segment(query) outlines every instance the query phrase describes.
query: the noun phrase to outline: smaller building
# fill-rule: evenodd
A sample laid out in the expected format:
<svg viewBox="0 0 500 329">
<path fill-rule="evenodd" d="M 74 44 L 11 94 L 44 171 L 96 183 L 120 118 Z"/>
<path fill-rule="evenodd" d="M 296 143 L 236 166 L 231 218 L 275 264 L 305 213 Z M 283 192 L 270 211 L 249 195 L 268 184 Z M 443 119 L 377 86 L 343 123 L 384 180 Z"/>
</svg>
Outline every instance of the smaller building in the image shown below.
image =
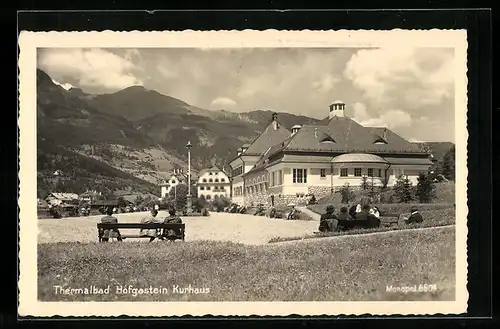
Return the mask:
<svg viewBox="0 0 500 329">
<path fill-rule="evenodd" d="M 197 182 L 197 188 L 198 196 L 207 200 L 212 200 L 219 197 L 230 197 L 230 193 L 231 185 L 230 180 L 228 176 L 225 171 L 221 169 L 216 166 L 211 167 L 206 169 L 201 170 Z"/>
<path fill-rule="evenodd" d="M 88 190 L 81 194 L 80 193 L 79 200 L 81 201 L 88 202 L 90 203 L 101 198 L 102 197 L 102 193 L 95 190 Z"/>
<path fill-rule="evenodd" d="M 164 183 L 160 185 L 161 189 L 161 197 L 163 198 L 167 196 L 174 187 L 180 184 L 187 184 L 188 179 L 187 174 L 185 174 L 182 168 L 178 168 L 174 170 L 172 174 Z"/>
<path fill-rule="evenodd" d="M 49 205 L 50 206 L 56 206 L 64 204 L 78 204 L 79 202 L 79 198 L 78 194 L 74 193 L 61 193 L 53 192 L 55 193 L 50 193 L 45 199 L 45 200 Z"/>
</svg>

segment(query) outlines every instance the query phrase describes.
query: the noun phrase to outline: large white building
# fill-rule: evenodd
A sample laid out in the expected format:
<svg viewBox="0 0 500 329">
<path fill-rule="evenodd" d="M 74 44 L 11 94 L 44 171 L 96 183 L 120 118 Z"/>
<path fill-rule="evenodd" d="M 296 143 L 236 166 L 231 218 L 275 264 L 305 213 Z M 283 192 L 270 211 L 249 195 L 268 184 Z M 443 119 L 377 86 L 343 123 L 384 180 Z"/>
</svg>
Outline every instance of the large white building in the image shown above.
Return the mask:
<svg viewBox="0 0 500 329">
<path fill-rule="evenodd" d="M 211 167 L 206 169 L 201 170 L 198 175 L 197 186 L 198 197 L 203 198 L 207 200 L 212 200 L 219 197 L 230 197 L 231 187 L 230 179 L 226 173 L 221 169 L 216 166 Z"/>
<path fill-rule="evenodd" d="M 239 149 L 237 157 L 230 162 L 233 172 L 233 202 L 248 205 L 252 203 L 271 203 L 278 204 L 303 201 L 306 195 L 313 194 L 318 198 L 328 195 L 346 183 L 354 187 L 360 186 L 363 176 L 367 176 L 370 181 L 379 186 L 392 186 L 400 175 L 406 175 L 416 185 L 419 172 L 427 172 L 432 163 L 427 152 L 422 151 L 419 147 L 386 128 L 372 127 L 364 127 L 345 115 L 345 104 L 339 100 L 330 104 L 328 117 L 317 125 L 294 125 L 291 132 L 280 124 L 276 112 L 267 128 L 250 144 Z"/>
</svg>

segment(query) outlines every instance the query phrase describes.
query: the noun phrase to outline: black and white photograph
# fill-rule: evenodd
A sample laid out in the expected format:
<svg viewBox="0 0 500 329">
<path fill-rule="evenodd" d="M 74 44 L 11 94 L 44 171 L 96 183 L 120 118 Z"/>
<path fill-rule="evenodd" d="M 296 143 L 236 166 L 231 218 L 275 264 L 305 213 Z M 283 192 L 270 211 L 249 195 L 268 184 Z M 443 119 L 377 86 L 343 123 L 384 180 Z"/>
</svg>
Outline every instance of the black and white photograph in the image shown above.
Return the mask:
<svg viewBox="0 0 500 329">
<path fill-rule="evenodd" d="M 26 315 L 171 315 L 407 314 L 461 313 L 467 309 L 467 128 L 466 32 L 457 30 L 399 31 L 325 31 L 99 32 L 20 33 L 20 56 L 20 310 Z"/>
</svg>

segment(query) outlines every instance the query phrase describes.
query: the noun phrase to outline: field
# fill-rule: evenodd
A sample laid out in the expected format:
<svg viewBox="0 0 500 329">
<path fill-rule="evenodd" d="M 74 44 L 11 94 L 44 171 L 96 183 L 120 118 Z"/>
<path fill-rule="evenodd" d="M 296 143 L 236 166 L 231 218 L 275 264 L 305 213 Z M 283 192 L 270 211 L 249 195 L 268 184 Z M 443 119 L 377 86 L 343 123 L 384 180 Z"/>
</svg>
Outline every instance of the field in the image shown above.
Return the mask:
<svg viewBox="0 0 500 329">
<path fill-rule="evenodd" d="M 350 301 L 390 300 L 455 300 L 455 235 L 454 226 L 423 230 L 397 231 L 376 235 L 346 236 L 289 243 L 279 243 L 267 245 L 247 245 L 216 241 L 195 241 L 183 243 L 116 243 L 108 244 L 71 242 L 67 243 L 39 244 L 38 249 L 38 299 L 46 301 L 64 300 L 97 301 L 131 300 L 144 301 L 176 300 L 183 301 L 296 301 L 321 300 Z M 110 286 L 110 293 L 106 295 L 56 295 L 54 289 L 56 285 L 68 287 Z M 386 292 L 386 286 L 400 287 L 409 286 L 422 287 L 427 284 L 436 286 L 436 292 Z M 144 291 L 131 289 L 129 294 L 116 294 L 116 286 L 143 288 L 155 287 L 164 294 L 145 294 Z M 175 293 L 174 285 L 201 289 L 204 293 Z"/>
<path fill-rule="evenodd" d="M 183 221 L 186 225 L 186 242 L 200 240 L 223 241 L 255 245 L 265 244 L 271 239 L 279 237 L 291 237 L 311 233 L 318 229 L 318 221 L 287 221 L 280 219 L 272 219 L 258 216 L 222 213 L 213 213 L 207 217 L 183 217 Z M 39 220 L 38 243 L 75 242 L 98 242 L 96 225 L 102 216 L 85 217 Z M 116 215 L 119 222 L 139 222 L 142 217 L 148 213 L 125 213 Z M 168 215 L 165 211 L 160 211 L 158 217 L 164 218 Z M 148 239 L 140 239 L 142 243 L 147 243 Z M 128 243 L 137 239 L 124 241 Z"/>
</svg>

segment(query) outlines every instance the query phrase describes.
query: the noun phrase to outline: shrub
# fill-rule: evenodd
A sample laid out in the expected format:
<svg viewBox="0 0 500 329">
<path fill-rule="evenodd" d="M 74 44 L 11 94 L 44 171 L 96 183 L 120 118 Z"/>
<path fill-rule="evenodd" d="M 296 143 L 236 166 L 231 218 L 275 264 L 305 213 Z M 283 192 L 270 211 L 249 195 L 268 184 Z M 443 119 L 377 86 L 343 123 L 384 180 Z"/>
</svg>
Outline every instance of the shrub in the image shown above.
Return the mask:
<svg viewBox="0 0 500 329">
<path fill-rule="evenodd" d="M 413 189 L 413 185 L 412 183 L 406 175 L 402 175 L 397 179 L 396 183 L 393 188 L 394 191 L 396 196 L 401 203 L 407 203 L 413 200 L 413 194 L 414 196 Z"/>
<path fill-rule="evenodd" d="M 454 203 L 426 203 L 422 204 L 414 203 L 393 203 L 391 204 L 375 204 L 381 212 L 381 214 L 388 213 L 407 214 L 411 212 L 411 207 L 416 206 L 420 212 L 425 211 L 429 211 L 445 209 L 454 209 Z M 307 206 L 308 209 L 319 214 L 324 214 L 326 206 L 325 204 L 319 205 L 311 205 Z M 334 205 L 336 209 L 340 209 L 340 205 Z"/>
<path fill-rule="evenodd" d="M 427 203 L 431 201 L 431 200 L 435 198 L 435 185 L 431 179 L 430 175 L 426 175 L 425 173 L 420 173 L 418 178 L 418 183 L 416 187 L 416 195 L 420 203 Z"/>
<path fill-rule="evenodd" d="M 352 201 L 356 196 L 356 195 L 349 185 L 349 183 L 345 183 L 339 190 L 339 194 L 340 193 L 342 199 L 341 202 L 344 203 L 348 203 Z"/>
</svg>

